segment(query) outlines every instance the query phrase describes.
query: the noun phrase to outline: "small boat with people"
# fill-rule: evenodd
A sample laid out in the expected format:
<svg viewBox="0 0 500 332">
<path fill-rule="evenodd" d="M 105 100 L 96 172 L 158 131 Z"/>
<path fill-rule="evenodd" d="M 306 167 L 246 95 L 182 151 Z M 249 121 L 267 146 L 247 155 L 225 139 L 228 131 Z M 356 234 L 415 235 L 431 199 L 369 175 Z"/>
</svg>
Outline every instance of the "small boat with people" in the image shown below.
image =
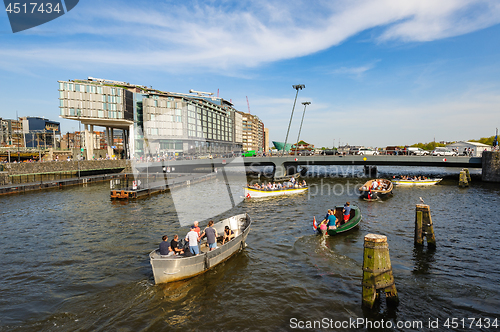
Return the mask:
<svg viewBox="0 0 500 332">
<path fill-rule="evenodd" d="M 262 183 L 260 186 L 258 183 L 253 185 L 247 185 L 244 189 L 245 198 L 260 198 L 276 196 L 297 194 L 305 192 L 308 188 L 306 181 L 304 180 L 301 182 L 296 180 L 292 177 L 290 180 L 282 183 L 280 182 L 266 183 L 268 184 Z"/>
<path fill-rule="evenodd" d="M 344 206 L 337 206 L 333 209 L 328 210 L 327 214 L 320 223 L 317 223 L 316 218 L 317 217 L 313 217 L 313 228 L 318 234 L 322 235 L 326 235 L 333 236 L 337 234 L 345 232 L 357 227 L 362 218 L 360 210 L 358 206 L 351 206 L 348 201 Z"/>
<path fill-rule="evenodd" d="M 442 178 L 428 178 L 424 176 L 403 176 L 399 177 L 393 176 L 393 179 L 391 180 L 394 185 L 415 186 L 435 185 L 441 181 L 442 181 Z"/>
<path fill-rule="evenodd" d="M 368 181 L 362 186 L 358 189 L 360 192 L 360 197 L 368 201 L 375 200 L 379 198 L 384 198 L 391 194 L 393 189 L 393 184 L 390 180 L 386 179 L 373 179 Z"/>
<path fill-rule="evenodd" d="M 184 254 L 171 253 L 167 255 L 160 255 L 160 249 L 153 250 L 149 255 L 155 282 L 155 284 L 166 283 L 190 278 L 203 273 L 231 257 L 246 246 L 245 241 L 249 232 L 252 221 L 249 215 L 245 213 L 233 216 L 216 223 L 212 226 L 220 236 L 215 239 L 215 245 L 211 249 L 206 241 L 199 244 L 199 254 L 195 255 L 190 254 L 188 247 L 183 247 L 184 250 L 177 249 Z M 231 235 L 226 241 L 226 233 Z"/>
</svg>

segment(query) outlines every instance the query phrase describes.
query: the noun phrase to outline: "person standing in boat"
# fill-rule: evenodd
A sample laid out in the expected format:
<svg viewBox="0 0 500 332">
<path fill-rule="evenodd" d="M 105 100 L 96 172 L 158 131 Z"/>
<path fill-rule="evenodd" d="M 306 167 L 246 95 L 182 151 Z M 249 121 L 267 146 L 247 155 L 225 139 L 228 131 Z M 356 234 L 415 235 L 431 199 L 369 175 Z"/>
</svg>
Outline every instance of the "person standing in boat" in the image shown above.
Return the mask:
<svg viewBox="0 0 500 332">
<path fill-rule="evenodd" d="M 205 235 L 207 238 L 207 242 L 209 247 L 209 251 L 215 250 L 217 246 L 217 242 L 216 240 L 218 236 L 216 229 L 212 227 L 214 223 L 211 219 L 208 224 L 208 226 L 203 232 L 199 238 L 203 238 Z"/>
<path fill-rule="evenodd" d="M 199 236 L 195 229 L 195 226 L 191 226 L 191 228 L 190 232 L 187 233 L 185 240 L 189 242 L 189 244 L 190 252 L 194 255 L 199 255 L 199 249 L 198 244 L 199 240 Z"/>
<path fill-rule="evenodd" d="M 194 222 L 195 231 L 198 233 L 198 238 L 200 235 L 201 229 L 199 227 L 199 222 L 197 221 Z"/>
<path fill-rule="evenodd" d="M 350 217 L 350 210 L 351 212 L 350 202 L 346 202 L 343 209 L 343 216 L 344 224 L 348 222 Z"/>
<path fill-rule="evenodd" d="M 160 255 L 162 255 L 164 256 L 173 254 L 172 250 L 169 243 L 168 242 L 168 237 L 169 236 L 165 235 L 162 237 L 162 241 L 159 245 L 159 249 Z"/>
<path fill-rule="evenodd" d="M 329 212 L 327 224 L 327 229 L 335 229 L 336 227 L 337 218 L 336 217 L 334 214 L 334 210 L 329 210 Z"/>
</svg>

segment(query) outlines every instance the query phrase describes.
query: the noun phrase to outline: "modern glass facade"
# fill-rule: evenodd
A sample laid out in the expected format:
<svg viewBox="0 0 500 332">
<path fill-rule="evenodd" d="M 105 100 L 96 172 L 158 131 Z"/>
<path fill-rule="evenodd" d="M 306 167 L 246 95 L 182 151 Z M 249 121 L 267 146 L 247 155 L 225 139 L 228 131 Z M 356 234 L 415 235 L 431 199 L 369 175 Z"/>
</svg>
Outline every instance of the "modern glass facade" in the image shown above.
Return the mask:
<svg viewBox="0 0 500 332">
<path fill-rule="evenodd" d="M 85 124 L 124 129 L 128 132 L 129 157 L 162 156 L 181 153 L 188 154 L 223 153 L 242 150 L 242 123 L 241 116 L 228 101 L 216 97 L 164 92 L 122 82 L 90 79 L 86 81 L 59 81 L 59 97 L 61 117 L 80 121 Z"/>
</svg>

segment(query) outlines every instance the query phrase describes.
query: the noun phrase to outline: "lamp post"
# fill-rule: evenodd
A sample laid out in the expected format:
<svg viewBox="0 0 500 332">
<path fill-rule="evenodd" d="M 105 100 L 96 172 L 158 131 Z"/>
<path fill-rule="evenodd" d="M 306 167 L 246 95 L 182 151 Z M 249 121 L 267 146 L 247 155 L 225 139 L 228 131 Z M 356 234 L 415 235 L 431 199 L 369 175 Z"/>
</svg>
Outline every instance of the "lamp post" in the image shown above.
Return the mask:
<svg viewBox="0 0 500 332">
<path fill-rule="evenodd" d="M 296 103 L 297 98 L 299 90 L 305 88 L 305 85 L 301 84 L 297 85 L 292 85 L 292 89 L 293 88 L 297 90 L 292 110 L 289 124 L 285 141 L 282 155 L 284 155 L 286 148 L 287 141 L 291 124 L 293 116 L 294 110 Z"/>
<path fill-rule="evenodd" d="M 302 118 L 301 123 L 299 129 L 297 141 L 297 145 L 299 143 L 300 134 L 301 132 L 301 128 L 302 126 L 305 113 L 306 107 L 312 103 L 310 102 L 302 102 L 303 106 L 304 104 L 304 109 Z M 297 154 L 297 146 L 295 148 L 295 157 Z"/>
</svg>

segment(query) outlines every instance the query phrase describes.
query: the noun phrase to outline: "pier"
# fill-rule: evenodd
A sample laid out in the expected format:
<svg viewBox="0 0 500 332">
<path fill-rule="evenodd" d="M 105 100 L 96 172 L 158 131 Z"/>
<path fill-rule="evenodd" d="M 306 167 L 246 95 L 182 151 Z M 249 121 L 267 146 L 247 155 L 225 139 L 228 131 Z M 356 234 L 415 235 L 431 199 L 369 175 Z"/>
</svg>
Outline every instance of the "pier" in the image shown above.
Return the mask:
<svg viewBox="0 0 500 332">
<path fill-rule="evenodd" d="M 210 173 L 205 175 L 193 174 L 179 174 L 169 175 L 169 177 L 163 177 L 163 173 L 159 178 L 156 173 L 148 176 L 141 175 L 134 178 L 134 174 L 129 174 L 120 179 L 111 180 L 110 199 L 137 199 L 164 192 L 168 190 L 201 182 L 213 179 L 216 177 L 216 173 Z M 150 179 L 154 181 L 149 182 Z"/>
</svg>

